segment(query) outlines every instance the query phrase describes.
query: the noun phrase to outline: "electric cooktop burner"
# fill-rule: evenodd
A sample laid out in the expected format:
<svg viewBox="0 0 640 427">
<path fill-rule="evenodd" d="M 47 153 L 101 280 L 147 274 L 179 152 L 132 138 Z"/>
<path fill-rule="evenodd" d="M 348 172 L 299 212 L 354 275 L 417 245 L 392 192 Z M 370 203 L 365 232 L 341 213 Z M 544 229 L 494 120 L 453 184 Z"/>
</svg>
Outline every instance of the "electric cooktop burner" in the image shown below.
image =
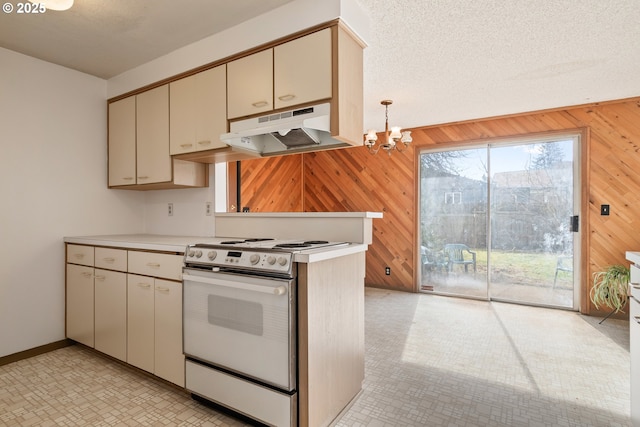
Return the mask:
<svg viewBox="0 0 640 427">
<path fill-rule="evenodd" d="M 318 240 L 309 240 L 311 241 L 306 241 L 298 243 L 299 242 L 293 243 L 285 243 L 277 244 L 272 247 L 276 248 L 306 248 L 310 247 L 314 245 L 324 245 L 329 243 L 328 241 Z"/>
<path fill-rule="evenodd" d="M 248 239 L 241 240 L 237 240 L 225 241 L 219 243 L 222 244 L 229 245 L 234 244 L 248 243 L 259 242 L 275 240 L 272 238 L 250 238 Z"/>
</svg>

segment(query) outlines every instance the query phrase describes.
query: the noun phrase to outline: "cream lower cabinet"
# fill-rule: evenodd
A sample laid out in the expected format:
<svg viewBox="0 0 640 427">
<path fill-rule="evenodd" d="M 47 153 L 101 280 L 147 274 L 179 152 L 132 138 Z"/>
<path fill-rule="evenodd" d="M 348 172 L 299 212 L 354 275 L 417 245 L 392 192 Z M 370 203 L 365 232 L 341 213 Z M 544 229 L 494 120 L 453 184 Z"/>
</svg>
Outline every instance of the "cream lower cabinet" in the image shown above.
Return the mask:
<svg viewBox="0 0 640 427">
<path fill-rule="evenodd" d="M 185 383 L 185 360 L 182 350 L 182 291 L 181 274 L 183 257 L 175 254 L 67 244 L 66 285 L 66 337 L 144 370 L 182 387 Z"/>
<path fill-rule="evenodd" d="M 630 269 L 630 291 L 629 306 L 630 350 L 630 395 L 631 423 L 633 427 L 640 427 L 640 268 L 635 264 L 631 264 Z"/>
<path fill-rule="evenodd" d="M 127 279 L 128 297 L 128 328 L 127 363 L 147 371 L 180 386 L 184 387 L 184 356 L 182 352 L 182 284 L 178 282 L 174 282 L 151 277 L 129 274 Z"/>
<path fill-rule="evenodd" d="M 95 304 L 95 325 L 95 349 L 120 360 L 126 361 L 127 335 L 127 278 L 126 273 L 99 269 L 95 269 L 95 294 L 94 298 Z"/>
<path fill-rule="evenodd" d="M 87 266 L 71 264 L 67 264 L 66 269 L 66 335 L 67 337 L 90 347 L 94 347 L 94 268 Z"/>
<path fill-rule="evenodd" d="M 182 347 L 182 283 L 158 279 L 155 279 L 154 308 L 154 374 L 179 386 L 185 386 L 185 360 Z"/>
<path fill-rule="evenodd" d="M 127 298 L 128 302 L 127 315 L 128 322 L 127 329 L 127 363 L 149 372 L 154 372 L 154 284 L 155 280 L 151 277 L 128 274 L 127 281 Z"/>
</svg>

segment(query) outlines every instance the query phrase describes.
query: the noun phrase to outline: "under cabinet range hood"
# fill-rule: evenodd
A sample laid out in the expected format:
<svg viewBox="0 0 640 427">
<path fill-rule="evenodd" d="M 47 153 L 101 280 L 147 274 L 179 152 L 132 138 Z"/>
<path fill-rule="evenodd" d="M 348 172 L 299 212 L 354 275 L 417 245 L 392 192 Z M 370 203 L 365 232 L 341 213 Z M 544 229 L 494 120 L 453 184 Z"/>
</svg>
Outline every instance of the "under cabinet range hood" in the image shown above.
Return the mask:
<svg viewBox="0 0 640 427">
<path fill-rule="evenodd" d="M 293 110 L 280 112 L 233 122 L 230 125 L 230 132 L 221 135 L 221 141 L 236 149 L 259 154 L 263 156 L 270 156 L 343 147 L 350 145 L 330 136 L 330 103 L 325 103 Z"/>
</svg>

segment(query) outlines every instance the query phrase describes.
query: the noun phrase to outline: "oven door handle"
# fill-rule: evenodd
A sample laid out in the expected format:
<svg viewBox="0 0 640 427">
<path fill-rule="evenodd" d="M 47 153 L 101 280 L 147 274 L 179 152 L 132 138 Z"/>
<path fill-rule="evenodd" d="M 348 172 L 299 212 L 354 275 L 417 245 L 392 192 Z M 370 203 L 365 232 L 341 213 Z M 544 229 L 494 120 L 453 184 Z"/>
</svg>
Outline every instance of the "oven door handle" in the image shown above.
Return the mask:
<svg viewBox="0 0 640 427">
<path fill-rule="evenodd" d="M 211 279 L 206 277 L 191 275 L 185 272 L 182 277 L 184 282 L 189 281 L 232 288 L 263 293 L 278 296 L 287 294 L 287 287 L 283 285 L 275 287 L 276 288 L 262 286 L 216 279 Z"/>
</svg>

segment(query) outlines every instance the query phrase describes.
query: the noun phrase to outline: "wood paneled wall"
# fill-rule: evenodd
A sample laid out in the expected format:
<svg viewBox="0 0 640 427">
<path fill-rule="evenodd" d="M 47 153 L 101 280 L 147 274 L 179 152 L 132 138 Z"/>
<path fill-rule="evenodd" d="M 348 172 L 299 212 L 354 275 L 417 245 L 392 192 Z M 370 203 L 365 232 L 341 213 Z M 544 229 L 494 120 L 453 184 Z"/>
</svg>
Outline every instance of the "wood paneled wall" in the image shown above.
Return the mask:
<svg viewBox="0 0 640 427">
<path fill-rule="evenodd" d="M 303 212 L 303 189 L 302 154 L 294 155 L 247 160 L 241 162 L 241 175 L 240 179 L 241 189 L 241 207 L 248 207 L 251 212 Z"/>
<path fill-rule="evenodd" d="M 584 177 L 589 186 L 584 188 L 583 215 L 582 221 L 585 253 L 583 279 L 582 312 L 595 313 L 587 295 L 593 272 L 611 264 L 626 264 L 625 250 L 640 250 L 640 98 L 605 103 L 413 129 L 414 146 L 404 153 L 395 153 L 390 157 L 383 153 L 371 156 L 364 147 L 350 148 L 254 161 L 253 166 L 242 166 L 243 198 L 246 185 L 260 210 L 335 211 L 382 211 L 385 218 L 374 221 L 374 239 L 367 256 L 367 285 L 410 291 L 416 291 L 416 226 L 417 157 L 421 149 L 468 144 L 495 138 L 515 137 L 537 133 L 583 130 L 585 137 L 582 142 L 586 162 L 583 166 Z M 611 216 L 600 216 L 600 204 L 610 204 Z M 391 267 L 391 276 L 384 275 L 385 266 Z M 277 192 L 274 187 L 284 185 Z"/>
</svg>

